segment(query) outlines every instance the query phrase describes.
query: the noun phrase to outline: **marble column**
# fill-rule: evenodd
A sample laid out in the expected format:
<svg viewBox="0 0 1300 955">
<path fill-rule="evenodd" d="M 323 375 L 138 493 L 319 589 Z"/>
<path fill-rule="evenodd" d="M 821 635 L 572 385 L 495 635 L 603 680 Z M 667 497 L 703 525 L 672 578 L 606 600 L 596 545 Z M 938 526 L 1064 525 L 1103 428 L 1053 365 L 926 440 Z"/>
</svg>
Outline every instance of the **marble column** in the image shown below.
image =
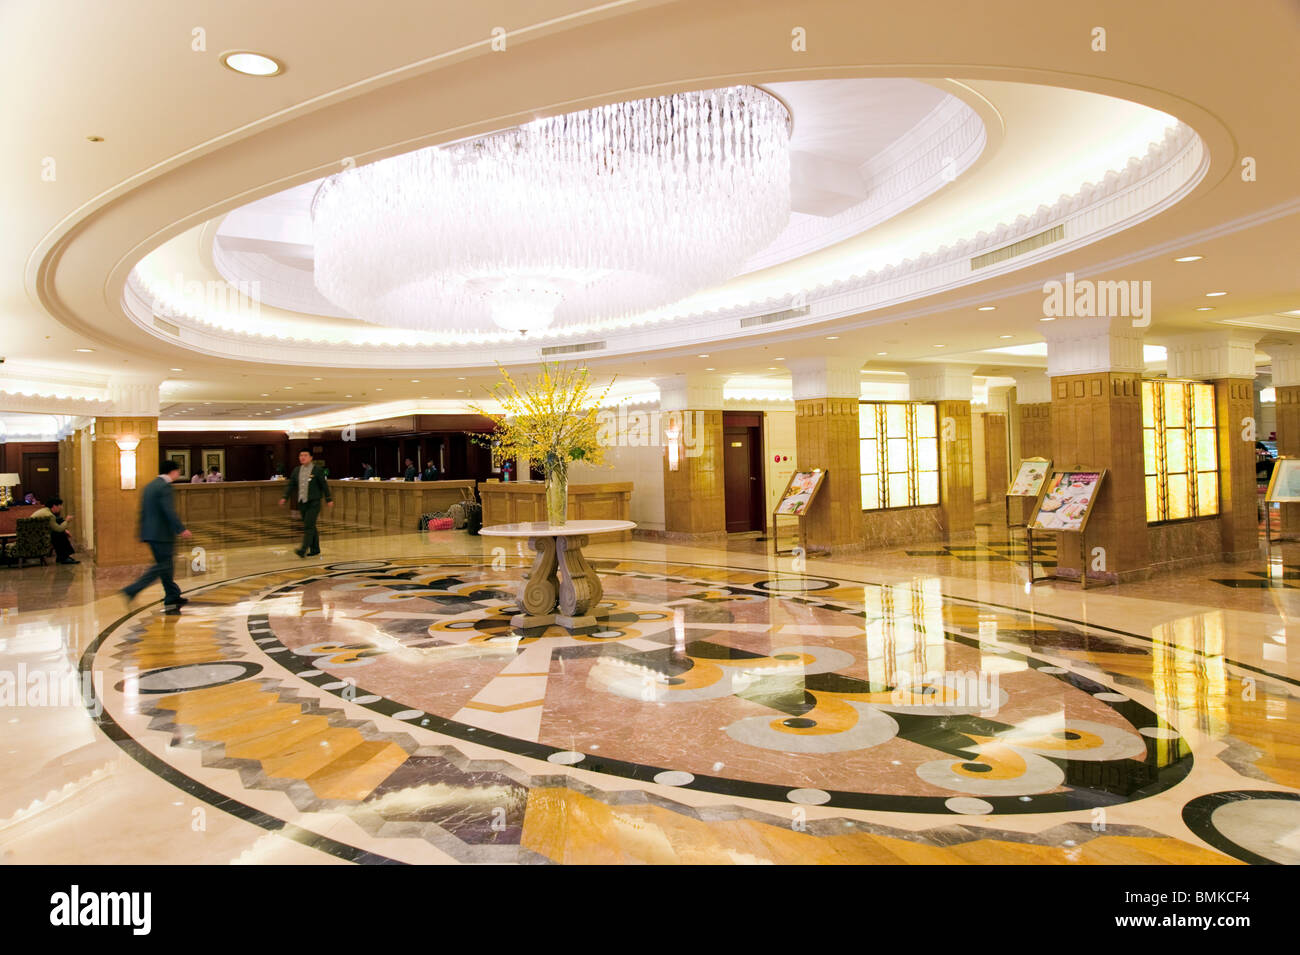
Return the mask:
<svg viewBox="0 0 1300 955">
<path fill-rule="evenodd" d="M 824 469 L 828 473 L 803 523 L 809 552 L 835 553 L 863 549 L 859 410 L 861 361 L 849 358 L 807 358 L 788 361 L 791 373 L 795 413 L 796 462 L 798 470 Z"/>
<path fill-rule="evenodd" d="M 660 392 L 660 410 L 663 421 L 674 420 L 679 425 L 681 434 L 675 471 L 669 455 L 665 454 L 663 464 L 665 532 L 671 538 L 690 540 L 725 539 L 726 532 L 722 410 L 723 402 L 723 383 L 721 378 L 686 374 L 656 379 Z"/>
<path fill-rule="evenodd" d="M 140 490 L 157 475 L 159 462 L 158 424 L 160 379 L 122 376 L 109 381 L 108 396 L 113 403 L 111 414 L 96 417 L 91 425 L 93 478 L 91 485 L 96 564 L 100 566 L 109 566 L 150 563 L 149 549 L 137 539 Z M 130 439 L 137 440 L 135 489 L 123 489 L 120 462 L 123 455 L 118 443 Z"/>
<path fill-rule="evenodd" d="M 954 540 L 974 533 L 974 468 L 971 426 L 972 382 L 973 366 L 946 364 L 921 366 L 909 372 L 910 400 L 936 403 L 939 434 L 940 494 L 940 514 L 945 540 Z"/>
<path fill-rule="evenodd" d="M 1300 343 L 1266 346 L 1270 359 L 1275 397 L 1277 448 L 1279 456 L 1300 457 Z M 1281 509 L 1282 530 L 1288 535 L 1300 535 L 1300 504 L 1282 504 Z"/>
<path fill-rule="evenodd" d="M 1141 406 L 1141 379 L 1144 366 L 1142 333 L 1129 319 L 1071 318 L 1044 324 L 1041 330 L 1048 343 L 1048 375 L 1051 381 L 1051 455 L 1056 469 L 1104 469 L 1108 472 L 1087 524 L 1088 574 L 1105 580 L 1139 579 L 1148 573 L 1151 561 L 1146 511 Z M 1080 575 L 1077 535 L 1056 534 L 1060 546 L 1057 571 L 1064 577 Z"/>
<path fill-rule="evenodd" d="M 1259 513 L 1256 474 L 1254 403 L 1255 348 L 1259 335 L 1236 331 L 1215 331 L 1167 338 L 1167 376 L 1172 379 L 1194 379 L 1214 384 L 1216 409 L 1221 557 L 1229 561 L 1257 558 L 1259 550 Z"/>
</svg>

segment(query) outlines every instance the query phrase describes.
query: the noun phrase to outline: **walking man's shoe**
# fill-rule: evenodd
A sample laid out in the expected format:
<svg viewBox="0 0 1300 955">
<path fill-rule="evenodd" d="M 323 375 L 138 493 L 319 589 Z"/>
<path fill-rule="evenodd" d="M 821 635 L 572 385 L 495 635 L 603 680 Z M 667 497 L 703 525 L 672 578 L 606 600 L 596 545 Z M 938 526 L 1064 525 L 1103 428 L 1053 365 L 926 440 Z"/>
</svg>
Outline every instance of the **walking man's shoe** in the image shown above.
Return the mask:
<svg viewBox="0 0 1300 955">
<path fill-rule="evenodd" d="M 303 558 L 306 556 L 306 552 L 301 548 L 297 548 L 293 551 L 299 558 Z"/>
</svg>

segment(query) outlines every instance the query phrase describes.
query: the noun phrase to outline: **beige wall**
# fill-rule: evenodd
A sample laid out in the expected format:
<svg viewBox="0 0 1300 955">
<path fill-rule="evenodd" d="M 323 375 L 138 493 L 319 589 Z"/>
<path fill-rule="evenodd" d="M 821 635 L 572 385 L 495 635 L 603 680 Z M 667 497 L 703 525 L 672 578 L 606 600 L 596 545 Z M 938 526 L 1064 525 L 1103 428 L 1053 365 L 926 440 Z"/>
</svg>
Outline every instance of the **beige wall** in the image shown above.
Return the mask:
<svg viewBox="0 0 1300 955">
<path fill-rule="evenodd" d="M 770 531 L 771 515 L 796 465 L 795 413 L 791 410 L 765 411 L 763 432 L 766 494 L 765 519 Z M 786 456 L 789 460 L 782 462 L 774 461 L 777 455 Z"/>
<path fill-rule="evenodd" d="M 639 447 L 606 447 L 604 466 L 594 466 L 575 461 L 570 467 L 568 477 L 572 484 L 587 483 L 631 482 L 633 487 L 630 504 L 630 519 L 643 529 L 661 531 L 665 530 L 665 517 L 663 464 L 664 450 L 660 445 Z"/>
</svg>

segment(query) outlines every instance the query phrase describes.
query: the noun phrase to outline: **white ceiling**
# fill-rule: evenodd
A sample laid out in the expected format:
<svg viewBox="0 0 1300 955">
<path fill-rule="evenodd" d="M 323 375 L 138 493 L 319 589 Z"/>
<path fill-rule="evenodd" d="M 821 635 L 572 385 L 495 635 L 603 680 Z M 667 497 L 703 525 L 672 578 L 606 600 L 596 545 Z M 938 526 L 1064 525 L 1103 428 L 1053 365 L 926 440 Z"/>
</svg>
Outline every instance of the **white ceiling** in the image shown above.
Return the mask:
<svg viewBox="0 0 1300 955">
<path fill-rule="evenodd" d="M 194 235 L 183 263 L 188 275 L 213 274 L 197 239 L 201 224 L 248 202 L 328 174 L 347 156 L 362 161 L 523 121 L 533 115 L 668 90 L 747 81 L 767 85 L 848 77 L 961 82 L 997 144 L 971 168 L 928 200 L 859 237 L 758 274 L 783 282 L 812 263 L 824 275 L 897 259 L 1059 195 L 1060 181 L 1094 177 L 1086 164 L 1123 139 L 1122 126 L 1088 105 L 1108 97 L 1167 114 L 1192 127 L 1205 145 L 1209 169 L 1190 193 L 1148 220 L 1018 271 L 849 315 L 696 344 L 679 335 L 654 335 L 640 352 L 591 360 L 598 373 L 639 379 L 686 371 L 731 376 L 766 374 L 771 361 L 836 351 L 886 371 L 942 357 L 971 359 L 988 375 L 1018 366 L 986 355 L 989 346 L 1041 342 L 1042 283 L 1065 273 L 1151 280 L 1157 308 L 1148 341 L 1232 322 L 1270 342 L 1300 340 L 1300 284 L 1291 250 L 1300 248 L 1300 203 L 1290 171 L 1300 150 L 1300 126 L 1278 118 L 1300 115 L 1300 25 L 1295 4 L 1263 0 L 1246 16 L 1213 0 L 1106 6 L 1109 52 L 1090 50 L 1093 10 L 1024 0 L 949 5 L 941 18 L 921 4 L 880 7 L 809 0 L 798 8 L 810 40 L 806 53 L 789 51 L 790 6 L 759 0 L 741 12 L 725 0 L 607 5 L 541 0 L 527 6 L 496 0 L 457 7 L 399 0 L 371 8 L 324 0 L 309 18 L 269 16 L 261 6 L 242 2 L 202 7 L 147 2 L 101 9 L 73 0 L 0 4 L 0 87 L 6 91 L 0 182 L 7 227 L 0 231 L 0 312 L 6 329 L 0 378 L 0 410 L 26 410 L 40 397 L 19 384 L 53 382 L 66 394 L 92 392 L 123 371 L 171 379 L 186 401 L 249 403 L 294 379 L 325 378 L 330 400 L 453 399 L 496 377 L 489 363 L 457 367 L 439 350 L 425 350 L 419 375 L 379 357 L 340 364 L 327 343 L 291 371 L 263 361 L 274 340 L 228 340 L 223 353 L 187 350 L 134 326 L 120 307 L 126 273 L 141 256 L 178 235 Z M 235 48 L 261 49 L 286 61 L 285 74 L 266 81 L 237 76 L 217 63 L 218 52 Z M 511 24 L 511 51 L 494 54 L 486 43 L 493 23 Z M 995 160 L 1043 157 L 1036 175 Z M 192 50 L 190 37 L 201 19 L 207 48 Z M 1191 251 L 1206 258 L 1185 266 L 1171 260 Z M 1241 176 L 1246 158 L 1258 168 L 1253 180 Z M 1230 293 L 1199 313 L 1215 289 Z"/>
</svg>

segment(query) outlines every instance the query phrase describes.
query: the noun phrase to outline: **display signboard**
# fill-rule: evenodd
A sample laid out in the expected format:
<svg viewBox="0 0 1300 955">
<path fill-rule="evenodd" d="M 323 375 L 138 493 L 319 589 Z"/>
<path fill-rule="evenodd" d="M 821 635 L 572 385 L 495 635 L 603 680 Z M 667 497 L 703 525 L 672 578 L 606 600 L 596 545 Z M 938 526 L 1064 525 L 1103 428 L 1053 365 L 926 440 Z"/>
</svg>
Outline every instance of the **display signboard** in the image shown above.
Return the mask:
<svg viewBox="0 0 1300 955">
<path fill-rule="evenodd" d="M 1090 471 L 1079 469 L 1067 471 L 1053 471 L 1030 525 L 1031 529 L 1082 533 L 1085 528 L 1105 474 L 1104 470 Z"/>
<path fill-rule="evenodd" d="M 1300 503 L 1300 458 L 1280 457 L 1275 460 L 1265 499 L 1269 503 Z"/>
<path fill-rule="evenodd" d="M 1051 459 L 1037 458 L 1030 458 L 1022 460 L 1007 493 L 1007 497 L 1037 497 L 1041 491 L 1051 467 Z"/>
<path fill-rule="evenodd" d="M 820 468 L 809 471 L 794 471 L 774 511 L 775 515 L 802 516 L 806 514 L 827 473 Z"/>
</svg>

